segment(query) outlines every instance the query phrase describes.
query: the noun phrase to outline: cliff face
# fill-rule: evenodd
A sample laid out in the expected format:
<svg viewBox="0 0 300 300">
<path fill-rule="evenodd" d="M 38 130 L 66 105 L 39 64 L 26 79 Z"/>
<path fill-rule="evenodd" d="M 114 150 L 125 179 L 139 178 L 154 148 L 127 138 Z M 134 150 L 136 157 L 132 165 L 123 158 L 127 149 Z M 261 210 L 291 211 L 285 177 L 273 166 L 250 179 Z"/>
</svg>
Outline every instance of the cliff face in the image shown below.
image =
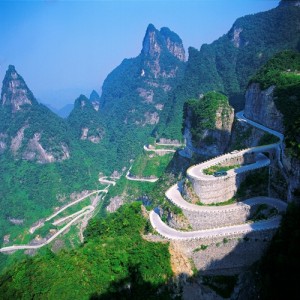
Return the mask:
<svg viewBox="0 0 300 300">
<path fill-rule="evenodd" d="M 2 107 L 6 107 L 10 109 L 14 113 L 23 109 L 28 105 L 32 106 L 32 104 L 37 104 L 32 93 L 28 88 L 25 82 L 21 76 L 17 73 L 14 66 L 10 65 L 6 73 L 3 83 L 2 91 L 1 96 L 1 103 Z"/>
<path fill-rule="evenodd" d="M 271 86 L 265 90 L 261 90 L 259 83 L 252 83 L 248 88 L 246 92 L 245 101 L 245 107 L 244 111 L 247 118 L 279 132 L 284 133 L 283 117 L 282 113 L 276 108 L 274 101 L 274 92 L 275 86 Z"/>
<path fill-rule="evenodd" d="M 168 114 L 164 119 L 165 124 L 159 125 L 159 133 L 167 137 L 172 138 L 175 134 L 180 137 L 182 107 L 187 99 L 197 97 L 202 94 L 212 90 L 222 91 L 229 96 L 229 101 L 236 111 L 241 111 L 244 107 L 244 96 L 249 80 L 274 54 L 287 49 L 299 49 L 299 45 L 300 29 L 299 25 L 300 19 L 300 8 L 297 3 L 300 1 L 283 1 L 286 5 L 281 5 L 274 9 L 260 13 L 250 15 L 237 19 L 229 31 L 217 40 L 210 44 L 203 44 L 200 49 L 190 48 L 186 69 L 183 79 L 183 83 L 179 85 L 171 99 L 172 103 L 169 107 Z"/>
<path fill-rule="evenodd" d="M 224 100 L 222 95 L 212 92 L 214 93 L 209 93 L 203 98 L 187 104 L 185 112 L 184 131 L 184 136 L 186 143 L 186 148 L 180 154 L 184 156 L 191 157 L 193 153 L 208 156 L 216 156 L 224 153 L 229 144 L 234 117 L 234 110 L 228 103 L 227 99 Z M 213 105 L 214 99 L 210 104 L 210 95 L 217 97 L 217 101 Z"/>
<path fill-rule="evenodd" d="M 185 53 L 182 42 L 179 36 L 167 28 L 156 29 L 151 23 L 147 29 L 142 43 L 142 47 L 141 51 L 137 57 L 123 60 L 121 64 L 108 75 L 103 84 L 100 102 L 99 115 L 103 123 L 106 138 L 114 144 L 114 148 L 109 150 L 116 152 L 118 156 L 126 165 L 139 152 L 142 146 L 153 132 L 155 126 L 161 122 L 161 118 L 165 115 L 165 110 L 169 100 L 169 95 L 175 88 L 182 78 L 185 67 Z"/>
<path fill-rule="evenodd" d="M 14 66 L 9 66 L 4 79 L 2 89 L 0 104 L 0 154 L 8 151 L 17 159 L 21 159 L 33 161 L 40 163 L 49 163 L 69 159 L 70 153 L 68 146 L 68 138 L 65 134 L 66 130 L 66 126 L 63 121 L 42 104 L 39 104 L 27 86 L 23 78 L 17 72 Z"/>
<path fill-rule="evenodd" d="M 284 116 L 280 110 L 276 107 L 274 91 L 276 91 L 276 86 L 271 86 L 265 90 L 261 90 L 258 83 L 253 83 L 247 88 L 245 103 L 245 109 L 244 113 L 247 118 L 284 134 L 287 134 L 284 125 Z M 287 200 L 288 202 L 293 201 L 300 202 L 300 160 L 291 154 L 284 139 L 282 147 L 282 153 L 277 159 L 279 158 L 280 163 L 273 163 L 271 166 L 271 190 L 272 196 Z M 247 146 L 252 146 L 257 145 L 259 140 L 262 136 L 262 133 L 254 132 L 250 130 L 248 136 L 248 141 Z M 234 131 L 233 135 L 237 135 L 237 131 L 242 129 L 238 125 Z M 238 137 L 233 137 L 232 141 Z"/>
</svg>

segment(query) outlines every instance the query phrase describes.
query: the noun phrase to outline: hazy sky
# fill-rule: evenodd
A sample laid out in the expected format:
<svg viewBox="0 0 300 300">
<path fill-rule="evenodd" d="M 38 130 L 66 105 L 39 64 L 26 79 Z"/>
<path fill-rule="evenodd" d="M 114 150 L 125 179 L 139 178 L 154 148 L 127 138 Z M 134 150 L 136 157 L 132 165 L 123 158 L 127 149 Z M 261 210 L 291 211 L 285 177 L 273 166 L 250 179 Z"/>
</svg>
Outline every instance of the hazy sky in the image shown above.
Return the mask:
<svg viewBox="0 0 300 300">
<path fill-rule="evenodd" d="M 190 45 L 198 49 L 204 43 L 210 43 L 228 31 L 236 19 L 241 16 L 271 9 L 278 5 L 279 0 L 129 0 L 64 1 L 44 0 L 28 1 L 0 0 L 0 77 L 1 83 L 9 63 L 15 65 L 16 69 L 24 79 L 38 100 L 60 108 L 67 103 L 73 103 L 80 93 L 89 95 L 93 88 L 100 92 L 103 81 L 110 72 L 125 58 L 135 57 L 140 53 L 143 39 L 148 24 L 152 23 L 157 28 L 168 27 L 182 38 L 186 51 Z"/>
</svg>

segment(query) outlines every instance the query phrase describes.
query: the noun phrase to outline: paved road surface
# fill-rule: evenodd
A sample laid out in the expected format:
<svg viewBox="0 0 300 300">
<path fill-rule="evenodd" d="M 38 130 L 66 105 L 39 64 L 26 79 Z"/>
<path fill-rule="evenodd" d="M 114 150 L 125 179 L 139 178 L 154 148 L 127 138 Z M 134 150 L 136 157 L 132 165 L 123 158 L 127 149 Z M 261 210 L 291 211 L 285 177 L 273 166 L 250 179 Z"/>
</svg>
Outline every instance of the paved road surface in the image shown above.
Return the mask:
<svg viewBox="0 0 300 300">
<path fill-rule="evenodd" d="M 260 153 L 272 149 L 279 149 L 284 138 L 282 134 L 250 120 L 244 117 L 243 111 L 236 114 L 237 119 L 241 122 L 246 122 L 279 138 L 280 142 L 269 145 L 260 146 L 233 152 L 214 158 L 198 165 L 190 167 L 187 171 L 188 175 L 192 177 L 204 180 L 224 180 L 225 177 L 234 176 L 238 173 L 240 173 L 269 165 L 270 161 L 266 156 Z M 155 211 L 150 211 L 150 221 L 153 227 L 159 234 L 168 239 L 184 240 L 191 239 L 207 238 L 220 236 L 224 236 L 236 234 L 244 234 L 255 231 L 274 229 L 279 227 L 281 219 L 281 214 L 267 220 L 244 224 L 210 229 L 186 232 L 176 230 L 163 223 L 160 217 Z M 218 212 L 239 209 L 241 205 L 246 205 L 250 206 L 262 204 L 266 204 L 275 207 L 280 214 L 288 208 L 286 203 L 278 199 L 267 197 L 257 197 L 248 199 L 242 202 L 223 206 L 200 206 L 189 203 L 184 200 L 181 194 L 181 182 L 169 188 L 166 193 L 166 197 L 177 206 L 185 210 L 197 212 L 209 212 L 213 211 Z M 246 153 L 252 153 L 253 151 L 258 153 L 256 162 L 252 164 L 229 170 L 227 176 L 220 178 L 204 174 L 202 170 L 228 159 L 240 156 Z"/>
</svg>

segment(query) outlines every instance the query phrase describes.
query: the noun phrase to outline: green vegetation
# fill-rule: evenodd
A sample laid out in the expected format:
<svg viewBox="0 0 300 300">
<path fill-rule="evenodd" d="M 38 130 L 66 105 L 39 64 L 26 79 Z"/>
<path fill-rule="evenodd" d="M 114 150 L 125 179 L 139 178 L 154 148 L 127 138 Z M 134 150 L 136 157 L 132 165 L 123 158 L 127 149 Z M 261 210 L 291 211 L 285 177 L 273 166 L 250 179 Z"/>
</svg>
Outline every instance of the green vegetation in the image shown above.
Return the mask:
<svg viewBox="0 0 300 300">
<path fill-rule="evenodd" d="M 230 199 L 223 202 L 215 203 L 205 204 L 200 201 L 196 202 L 196 204 L 201 206 L 205 205 L 210 206 L 219 206 L 230 205 L 236 203 L 237 201 L 236 197 L 234 197 Z"/>
<path fill-rule="evenodd" d="M 275 207 L 270 208 L 268 205 L 264 204 L 260 204 L 255 210 L 252 214 L 250 218 L 253 221 L 257 221 L 266 219 L 270 218 L 278 213 L 278 212 Z"/>
<path fill-rule="evenodd" d="M 258 143 L 258 146 L 260 146 L 272 144 L 279 142 L 279 138 L 271 134 L 267 133 L 265 133 L 261 138 Z"/>
<path fill-rule="evenodd" d="M 130 172 L 132 175 L 140 177 L 149 177 L 151 176 L 160 177 L 172 159 L 174 155 L 174 153 L 169 153 L 162 156 L 155 154 L 150 155 L 146 153 L 145 153 L 141 155 L 135 160 Z"/>
<path fill-rule="evenodd" d="M 285 51 L 275 56 L 252 78 L 251 82 L 258 82 L 263 90 L 275 84 L 276 88 L 274 93 L 275 97 L 275 104 L 278 110 L 283 114 L 283 118 L 285 129 L 285 143 L 290 154 L 295 157 L 300 158 L 300 54 L 292 51 Z"/>
<path fill-rule="evenodd" d="M 140 202 L 122 207 L 119 212 L 110 215 L 104 219 L 95 219 L 91 221 L 86 231 L 86 241 L 84 245 L 68 252 L 64 251 L 55 254 L 45 249 L 43 254 L 21 261 L 5 272 L 0 278 L 0 294 L 4 299 L 19 298 L 39 298 L 55 299 L 59 298 L 70 299 L 88 299 L 92 297 L 110 296 L 111 298 L 116 297 L 141 299 L 142 295 L 148 299 L 155 299 L 165 293 L 161 288 L 172 274 L 169 261 L 168 244 L 150 243 L 143 240 L 140 235 L 147 221 L 140 215 Z M 34 281 L 32 276 L 39 279 Z M 126 287 L 130 285 L 130 290 Z"/>
<path fill-rule="evenodd" d="M 268 196 L 269 171 L 269 169 L 267 168 L 261 168 L 261 169 L 251 172 L 240 185 L 235 196 L 238 202 L 252 197 L 259 196 Z"/>
<path fill-rule="evenodd" d="M 198 252 L 202 250 L 206 250 L 208 247 L 208 245 L 201 244 L 201 246 L 193 250 L 193 252 Z"/>
<path fill-rule="evenodd" d="M 216 165 L 215 165 L 203 170 L 203 173 L 207 175 L 212 175 L 216 172 L 223 171 L 227 171 L 233 169 L 235 169 L 240 167 L 242 166 L 237 164 L 235 165 L 227 166 L 223 166 L 220 164 Z"/>
<path fill-rule="evenodd" d="M 203 281 L 203 284 L 208 286 L 218 294 L 223 297 L 225 298 L 229 298 L 233 291 L 238 279 L 238 275 L 232 276 L 228 276 L 220 275 L 218 276 L 204 276 L 202 277 Z"/>
<path fill-rule="evenodd" d="M 189 47 L 189 57 L 186 68 L 185 75 L 183 79 L 174 92 L 170 95 L 160 122 L 157 127 L 156 132 L 163 137 L 176 138 L 181 138 L 182 111 L 182 107 L 187 100 L 193 98 L 197 99 L 201 95 L 213 90 L 222 92 L 228 95 L 230 104 L 234 107 L 235 111 L 243 110 L 244 104 L 244 94 L 250 78 L 271 58 L 278 52 L 288 49 L 294 50 L 299 49 L 299 34 L 297 30 L 291 30 L 291 28 L 296 28 L 300 20 L 299 11 L 299 7 L 277 7 L 277 8 L 261 13 L 250 15 L 237 19 L 228 33 L 224 35 L 209 45 L 203 44 L 200 50 Z M 233 40 L 235 32 L 239 28 L 243 29 L 236 44 L 234 44 Z"/>
<path fill-rule="evenodd" d="M 196 143 L 203 138 L 203 134 L 205 130 L 211 129 L 215 129 L 216 119 L 216 112 L 221 106 L 223 109 L 223 111 L 228 111 L 230 108 L 227 97 L 225 95 L 215 92 L 209 92 L 201 99 L 192 99 L 187 101 L 184 105 L 184 119 L 190 118 L 191 128 L 192 140 L 194 144 L 198 144 Z"/>
<path fill-rule="evenodd" d="M 62 200 L 66 195 L 66 200 L 72 192 L 96 189 L 97 174 L 88 173 L 89 169 L 84 167 L 86 167 L 84 159 L 80 161 L 72 160 L 66 161 L 62 163 L 57 163 L 41 165 L 21 160 L 15 161 L 14 158 L 2 156 L 0 160 L 2 171 L 0 174 L 0 184 L 1 188 L 0 193 L 1 200 L 0 205 L 0 230 L 2 234 L 11 234 L 11 239 L 13 239 L 25 228 L 27 228 L 39 219 L 47 216 L 51 214 L 54 207 L 63 204 L 58 202 L 58 195 L 61 195 Z M 23 224 L 15 225 L 9 222 L 9 218 L 24 220 Z"/>
</svg>

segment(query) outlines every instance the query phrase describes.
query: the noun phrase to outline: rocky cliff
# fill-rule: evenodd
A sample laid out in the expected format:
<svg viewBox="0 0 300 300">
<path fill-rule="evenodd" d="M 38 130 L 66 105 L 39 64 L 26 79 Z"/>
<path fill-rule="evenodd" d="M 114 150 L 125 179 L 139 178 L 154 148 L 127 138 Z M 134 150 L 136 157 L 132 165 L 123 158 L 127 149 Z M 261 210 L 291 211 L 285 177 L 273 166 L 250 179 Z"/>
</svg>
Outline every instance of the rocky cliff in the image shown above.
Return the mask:
<svg viewBox="0 0 300 300">
<path fill-rule="evenodd" d="M 236 20 L 229 31 L 211 44 L 203 44 L 200 49 L 189 48 L 189 54 L 186 68 L 182 83 L 178 87 L 170 99 L 166 108 L 166 116 L 159 125 L 158 132 L 165 137 L 172 138 L 179 138 L 182 121 L 182 110 L 184 103 L 187 99 L 200 97 L 199 95 L 212 90 L 220 91 L 229 96 L 229 101 L 236 111 L 242 110 L 244 106 L 244 96 L 249 80 L 274 54 L 287 49 L 299 49 L 300 41 L 300 29 L 299 25 L 300 19 L 300 7 L 296 5 L 299 1 L 283 1 L 286 5 L 280 5 L 276 8 L 268 11 L 242 17 Z"/>
<path fill-rule="evenodd" d="M 188 101 L 185 106 L 184 132 L 184 136 L 186 143 L 185 149 L 181 151 L 181 155 L 191 157 L 194 153 L 207 156 L 217 156 L 224 153 L 229 143 L 234 117 L 234 109 L 229 105 L 228 100 L 224 95 L 213 92 L 207 94 L 203 97 L 197 100 Z"/>
<path fill-rule="evenodd" d="M 300 79 L 299 75 L 300 61 L 300 54 L 286 51 L 277 55 L 266 64 L 257 74 L 253 79 L 246 92 L 245 101 L 245 116 L 250 119 L 267 127 L 283 133 L 285 136 L 281 149 L 281 153 L 278 154 L 278 164 L 273 164 L 271 170 L 271 193 L 288 201 L 293 201 L 300 202 L 300 156 L 299 152 L 300 136 L 299 122 L 300 118 Z"/>
<path fill-rule="evenodd" d="M 63 121 L 43 105 L 38 103 L 22 77 L 17 72 L 14 66 L 9 66 L 4 79 L 2 89 L 0 104 L 0 153 L 4 154 L 7 150 L 17 159 L 21 159 L 33 161 L 40 163 L 49 163 L 68 159 L 70 155 L 69 145 L 69 139 L 66 134 L 67 128 Z"/>
<path fill-rule="evenodd" d="M 181 80 L 185 66 L 185 53 L 182 42 L 179 36 L 168 28 L 156 29 L 151 23 L 147 28 L 142 44 L 142 48 L 140 53 L 137 57 L 123 60 L 121 64 L 108 75 L 103 84 L 100 102 L 99 115 L 102 122 L 103 122 L 106 140 L 114 145 L 108 150 L 115 153 L 119 160 L 124 162 L 124 165 L 129 163 L 130 159 L 134 159 L 141 150 L 144 143 L 146 143 L 154 128 L 160 121 L 168 101 L 168 96 L 174 89 Z"/>
<path fill-rule="evenodd" d="M 274 92 L 275 86 L 271 86 L 264 90 L 261 89 L 259 83 L 252 83 L 248 88 L 246 92 L 245 99 L 245 106 L 244 113 L 247 118 L 254 121 L 258 123 L 264 124 L 265 126 L 282 133 L 284 132 L 283 120 L 283 116 L 281 112 L 277 109 L 274 100 Z"/>
</svg>

